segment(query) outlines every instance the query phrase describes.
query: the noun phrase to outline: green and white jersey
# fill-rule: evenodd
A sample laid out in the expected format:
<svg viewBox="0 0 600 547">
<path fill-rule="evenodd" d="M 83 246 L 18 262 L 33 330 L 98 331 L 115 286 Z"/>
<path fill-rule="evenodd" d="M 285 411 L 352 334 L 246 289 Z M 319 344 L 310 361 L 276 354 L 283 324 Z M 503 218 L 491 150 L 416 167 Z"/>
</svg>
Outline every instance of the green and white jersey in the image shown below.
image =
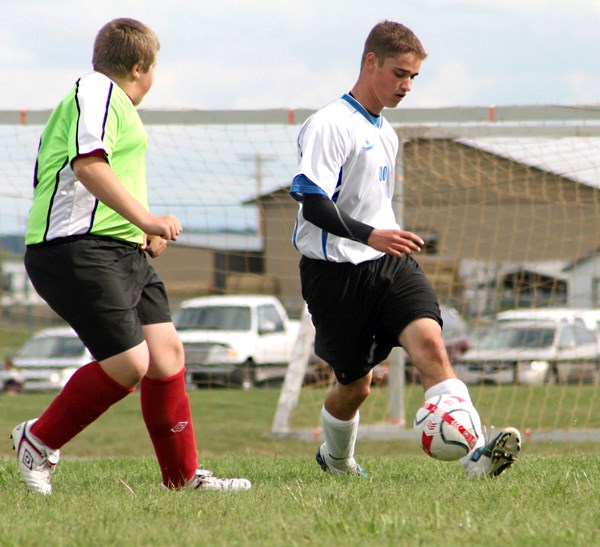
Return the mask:
<svg viewBox="0 0 600 547">
<path fill-rule="evenodd" d="M 101 73 L 93 72 L 79 79 L 51 115 L 40 140 L 34 176 L 34 197 L 28 220 L 25 244 L 30 245 L 72 236 L 94 234 L 137 243 L 142 243 L 143 234 L 140 229 L 95 198 L 76 177 L 71 164 L 76 157 L 96 151 L 102 151 L 115 174 L 130 194 L 145 207 L 148 207 L 145 169 L 146 133 L 138 113 L 131 100 L 117 84 Z"/>
</svg>

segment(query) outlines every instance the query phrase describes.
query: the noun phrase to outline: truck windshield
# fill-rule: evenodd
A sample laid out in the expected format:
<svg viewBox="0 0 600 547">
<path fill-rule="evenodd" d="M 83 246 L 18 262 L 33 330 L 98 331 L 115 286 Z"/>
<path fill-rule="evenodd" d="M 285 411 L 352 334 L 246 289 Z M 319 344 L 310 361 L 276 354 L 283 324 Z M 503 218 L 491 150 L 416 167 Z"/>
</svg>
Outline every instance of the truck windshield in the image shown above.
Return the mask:
<svg viewBox="0 0 600 547">
<path fill-rule="evenodd" d="M 78 357 L 84 354 L 85 348 L 83 344 L 78 337 L 50 336 L 30 339 L 18 352 L 16 357 L 25 359 L 30 358 L 41 358 Z"/>
<path fill-rule="evenodd" d="M 202 307 L 192 307 L 180 309 L 174 316 L 174 321 L 175 327 L 179 330 L 215 330 L 246 331 L 251 330 L 251 313 L 249 307 L 235 306 L 204 306 Z"/>
<path fill-rule="evenodd" d="M 546 348 L 552 346 L 555 336 L 555 328 L 531 327 L 505 326 L 501 325 L 489 332 L 482 340 L 479 347 L 483 349 L 541 348 Z"/>
</svg>

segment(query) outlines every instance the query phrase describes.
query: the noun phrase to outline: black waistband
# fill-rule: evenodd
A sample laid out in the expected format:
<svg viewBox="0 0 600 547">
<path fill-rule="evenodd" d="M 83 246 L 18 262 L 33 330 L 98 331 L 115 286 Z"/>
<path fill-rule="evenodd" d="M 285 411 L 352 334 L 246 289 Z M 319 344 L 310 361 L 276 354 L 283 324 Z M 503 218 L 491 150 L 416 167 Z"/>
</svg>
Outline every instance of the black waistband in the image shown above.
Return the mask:
<svg viewBox="0 0 600 547">
<path fill-rule="evenodd" d="M 90 234 L 83 235 L 76 235 L 57 238 L 39 243 L 27 245 L 27 248 L 32 248 L 67 243 L 80 240 L 90 240 L 105 241 L 122 244 L 137 249 L 141 248 L 141 245 L 137 243 L 102 235 Z"/>
</svg>

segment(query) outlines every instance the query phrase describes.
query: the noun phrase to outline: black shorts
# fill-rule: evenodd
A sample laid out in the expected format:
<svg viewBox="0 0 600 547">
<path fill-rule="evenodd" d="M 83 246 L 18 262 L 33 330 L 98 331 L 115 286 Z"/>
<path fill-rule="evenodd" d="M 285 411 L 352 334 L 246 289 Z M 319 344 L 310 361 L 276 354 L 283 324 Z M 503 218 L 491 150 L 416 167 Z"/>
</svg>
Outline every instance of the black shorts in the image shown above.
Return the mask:
<svg viewBox="0 0 600 547">
<path fill-rule="evenodd" d="M 164 285 L 148 262 L 145 253 L 135 244 L 94 236 L 75 239 L 28 246 L 25 255 L 25 267 L 35 289 L 51 308 L 75 330 L 95 359 L 102 360 L 139 345 L 145 339 L 140 326 L 172 321 Z"/>
<path fill-rule="evenodd" d="M 340 384 L 348 384 L 364 376 L 377 364 L 387 358 L 393 347 L 399 345 L 398 337 L 404 328 L 416 318 L 431 317 L 443 325 L 436 294 L 417 262 L 410 256 L 396 257 L 385 255 L 379 259 L 355 265 L 351 263 L 337 263 L 303 257 L 299 263 L 303 297 L 307 303 L 316 330 L 315 353 L 331 365 Z"/>
</svg>

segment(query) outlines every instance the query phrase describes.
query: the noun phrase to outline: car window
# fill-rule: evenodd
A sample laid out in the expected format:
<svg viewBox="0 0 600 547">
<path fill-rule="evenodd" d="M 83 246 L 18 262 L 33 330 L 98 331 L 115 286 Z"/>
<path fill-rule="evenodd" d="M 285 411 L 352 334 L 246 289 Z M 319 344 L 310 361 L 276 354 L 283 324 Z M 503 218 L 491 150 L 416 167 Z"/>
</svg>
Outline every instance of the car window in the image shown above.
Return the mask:
<svg viewBox="0 0 600 547">
<path fill-rule="evenodd" d="M 498 324 L 486 334 L 478 346 L 483 349 L 501 349 L 524 348 L 542 348 L 552 346 L 555 336 L 555 329 L 551 327 L 537 327 L 533 326 L 529 327 L 517 325 L 506 325 Z"/>
<path fill-rule="evenodd" d="M 558 342 L 559 346 L 563 347 L 576 346 L 576 333 L 574 325 L 568 324 L 562 331 L 559 338 Z"/>
<path fill-rule="evenodd" d="M 40 337 L 29 340 L 17 353 L 17 357 L 24 358 L 34 358 L 77 357 L 82 355 L 85 351 L 85 347 L 78 337 L 51 336 Z"/>
<path fill-rule="evenodd" d="M 273 305 L 262 305 L 257 308 L 258 322 L 258 326 L 259 332 L 267 331 L 270 332 L 282 332 L 284 329 L 282 318 Z"/>
<path fill-rule="evenodd" d="M 583 324 L 576 324 L 574 329 L 576 341 L 578 345 L 594 344 L 598 342 L 595 334 L 591 331 Z"/>
<path fill-rule="evenodd" d="M 182 308 L 175 314 L 173 319 L 175 326 L 178 330 L 194 329 L 205 330 L 222 330 L 247 331 L 251 329 L 251 311 L 249 306 L 203 306 L 197 307 Z"/>
</svg>

